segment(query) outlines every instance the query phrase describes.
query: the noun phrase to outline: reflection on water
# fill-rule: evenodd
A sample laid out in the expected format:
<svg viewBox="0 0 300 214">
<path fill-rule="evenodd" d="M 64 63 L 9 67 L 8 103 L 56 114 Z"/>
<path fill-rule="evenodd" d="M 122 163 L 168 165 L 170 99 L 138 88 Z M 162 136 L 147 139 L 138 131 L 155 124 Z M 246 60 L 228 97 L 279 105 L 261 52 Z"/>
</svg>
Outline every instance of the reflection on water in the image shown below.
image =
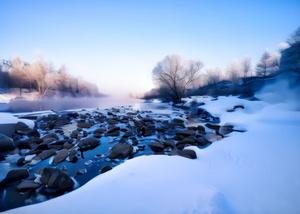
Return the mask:
<svg viewBox="0 0 300 214">
<path fill-rule="evenodd" d="M 21 100 L 14 100 L 9 103 L 9 111 L 14 112 L 30 112 L 35 111 L 58 110 L 80 109 L 85 108 L 101 108 L 101 109 L 114 107 L 115 106 L 123 106 L 134 105 L 143 102 L 143 100 L 137 99 L 131 99 L 110 97 L 90 98 L 92 97 L 77 98 L 73 98 L 67 97 L 65 98 L 52 98 L 40 100 L 33 101 Z"/>
</svg>

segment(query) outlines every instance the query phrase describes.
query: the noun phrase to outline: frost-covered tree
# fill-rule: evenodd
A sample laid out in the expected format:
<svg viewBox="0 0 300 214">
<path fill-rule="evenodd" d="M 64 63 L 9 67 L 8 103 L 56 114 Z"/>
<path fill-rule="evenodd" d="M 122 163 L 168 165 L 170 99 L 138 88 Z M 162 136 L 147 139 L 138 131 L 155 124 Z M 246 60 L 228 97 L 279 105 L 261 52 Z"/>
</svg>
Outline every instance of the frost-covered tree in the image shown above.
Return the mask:
<svg viewBox="0 0 300 214">
<path fill-rule="evenodd" d="M 203 65 L 200 61 L 186 60 L 177 55 L 170 55 L 172 56 L 167 56 L 161 61 L 157 63 L 156 67 L 152 70 L 153 79 L 154 83 L 160 88 L 167 89 L 174 103 L 180 103 L 182 99 L 186 92 L 186 89 L 191 86 L 194 81 L 198 78 L 197 74 L 203 66 Z"/>
<path fill-rule="evenodd" d="M 281 53 L 280 66 L 280 72 L 284 72 L 291 71 L 300 73 L 300 26 L 287 42 L 288 44 L 284 50 L 283 49 Z"/>
<path fill-rule="evenodd" d="M 226 70 L 226 74 L 227 78 L 235 84 L 237 84 L 239 80 L 242 77 L 243 73 L 242 75 L 242 70 L 240 62 L 236 59 L 235 59 L 227 66 Z"/>
<path fill-rule="evenodd" d="M 270 55 L 268 51 L 266 50 L 262 56 L 259 62 L 256 66 L 256 75 L 259 76 L 266 77 L 267 73 L 268 64 L 267 61 L 269 59 Z"/>
<path fill-rule="evenodd" d="M 246 55 L 246 57 L 245 55 L 241 63 L 241 68 L 244 75 L 244 79 L 245 78 L 248 76 L 252 69 L 251 61 L 251 57 L 250 57 Z"/>
<path fill-rule="evenodd" d="M 219 82 L 220 82 L 222 78 L 222 74 L 220 69 L 218 68 L 207 68 L 206 71 L 205 78 L 208 85 L 215 85 Z"/>
</svg>

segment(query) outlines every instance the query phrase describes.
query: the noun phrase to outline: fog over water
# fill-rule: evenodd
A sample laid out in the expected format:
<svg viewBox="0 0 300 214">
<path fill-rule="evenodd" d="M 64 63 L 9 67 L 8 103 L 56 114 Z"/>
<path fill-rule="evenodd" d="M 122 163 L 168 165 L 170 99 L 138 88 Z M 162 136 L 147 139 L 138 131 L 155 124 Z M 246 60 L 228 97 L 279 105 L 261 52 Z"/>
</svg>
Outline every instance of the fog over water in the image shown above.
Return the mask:
<svg viewBox="0 0 300 214">
<path fill-rule="evenodd" d="M 143 100 L 139 99 L 121 98 L 117 97 L 113 97 L 107 96 L 109 97 L 90 98 L 92 97 L 76 98 L 67 97 L 63 98 L 52 98 L 40 100 L 33 101 L 21 100 L 14 100 L 9 103 L 9 111 L 14 112 L 29 112 L 36 111 L 57 110 L 69 110 L 73 109 L 92 108 L 98 108 L 102 109 L 109 108 L 116 106 L 123 106 L 134 105 L 143 102 Z"/>
</svg>

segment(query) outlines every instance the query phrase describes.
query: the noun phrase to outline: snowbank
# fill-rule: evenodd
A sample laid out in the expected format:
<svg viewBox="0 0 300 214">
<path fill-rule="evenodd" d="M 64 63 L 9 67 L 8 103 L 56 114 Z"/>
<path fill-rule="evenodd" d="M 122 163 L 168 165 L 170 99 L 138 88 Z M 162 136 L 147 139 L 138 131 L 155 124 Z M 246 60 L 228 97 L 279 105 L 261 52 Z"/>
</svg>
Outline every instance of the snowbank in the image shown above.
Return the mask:
<svg viewBox="0 0 300 214">
<path fill-rule="evenodd" d="M 229 137 L 215 143 L 203 150 L 193 147 L 197 154 L 198 158 L 194 160 L 173 156 L 144 156 L 129 160 L 110 171 L 95 178 L 79 189 L 60 197 L 42 203 L 19 208 L 3 213 L 50 213 L 148 213 L 291 213 L 300 213 L 300 207 L 299 201 L 300 195 L 300 158 L 299 154 L 300 148 L 299 140 L 300 136 L 300 111 L 289 108 L 289 103 L 283 103 L 277 102 L 272 104 L 262 101 L 252 101 L 242 100 L 235 97 L 221 97 L 216 101 L 206 101 L 205 108 L 212 113 L 220 116 L 222 123 L 229 122 L 240 123 L 246 126 L 248 131 L 244 133 L 231 133 Z M 228 109 L 232 109 L 234 105 L 244 105 L 245 109 L 239 109 L 234 112 L 227 112 Z"/>
</svg>

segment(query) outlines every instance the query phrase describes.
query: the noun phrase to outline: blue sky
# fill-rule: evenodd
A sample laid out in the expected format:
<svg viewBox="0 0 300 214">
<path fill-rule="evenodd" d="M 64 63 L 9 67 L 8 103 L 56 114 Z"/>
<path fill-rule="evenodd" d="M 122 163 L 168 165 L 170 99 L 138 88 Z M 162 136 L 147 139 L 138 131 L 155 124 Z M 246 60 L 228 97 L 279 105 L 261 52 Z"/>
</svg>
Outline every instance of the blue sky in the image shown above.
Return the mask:
<svg viewBox="0 0 300 214">
<path fill-rule="evenodd" d="M 64 63 L 72 74 L 82 76 L 86 79 L 98 85 L 100 92 L 111 94 L 138 94 L 153 88 L 151 72 L 156 63 L 169 54 L 178 54 L 187 59 L 194 59 L 202 61 L 206 67 L 218 67 L 224 71 L 227 65 L 234 59 L 242 59 L 245 54 L 251 56 L 253 64 L 257 62 L 267 47 L 271 53 L 275 51 L 280 43 L 286 40 L 300 25 L 300 0 L 269 1 L 261 0 L 208 1 L 203 0 L 167 1 L 141 1 L 125 0 L 121 1 L 107 0 L 68 1 L 64 0 L 0 0 L 0 24 L 1 28 L 0 45 L 0 59 L 7 59 L 17 56 L 26 61 L 32 62 L 42 55 L 46 61 L 51 61 L 58 67 Z"/>
</svg>

